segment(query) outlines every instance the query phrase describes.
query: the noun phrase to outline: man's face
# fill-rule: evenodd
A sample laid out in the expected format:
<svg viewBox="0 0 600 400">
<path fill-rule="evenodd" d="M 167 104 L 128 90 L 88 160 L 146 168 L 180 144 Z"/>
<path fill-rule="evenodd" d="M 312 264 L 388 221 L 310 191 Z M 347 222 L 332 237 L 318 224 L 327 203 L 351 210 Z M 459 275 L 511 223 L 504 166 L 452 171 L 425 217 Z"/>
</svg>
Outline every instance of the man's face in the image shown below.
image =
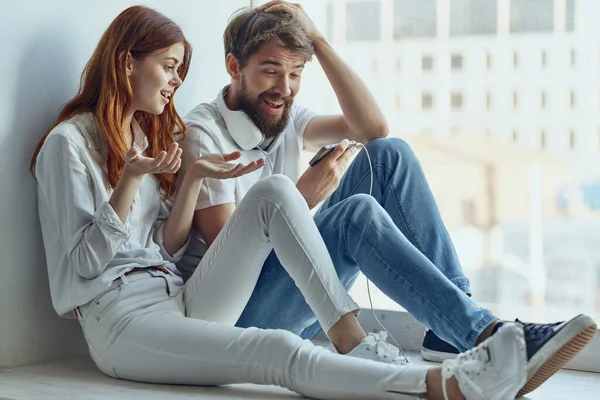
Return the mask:
<svg viewBox="0 0 600 400">
<path fill-rule="evenodd" d="M 266 137 L 276 136 L 284 130 L 289 120 L 291 106 L 300 86 L 301 74 L 305 64 L 304 58 L 287 49 L 269 44 L 265 44 L 260 47 L 259 51 L 250 56 L 241 70 L 240 87 L 238 95 L 239 108 L 245 112 Z"/>
</svg>

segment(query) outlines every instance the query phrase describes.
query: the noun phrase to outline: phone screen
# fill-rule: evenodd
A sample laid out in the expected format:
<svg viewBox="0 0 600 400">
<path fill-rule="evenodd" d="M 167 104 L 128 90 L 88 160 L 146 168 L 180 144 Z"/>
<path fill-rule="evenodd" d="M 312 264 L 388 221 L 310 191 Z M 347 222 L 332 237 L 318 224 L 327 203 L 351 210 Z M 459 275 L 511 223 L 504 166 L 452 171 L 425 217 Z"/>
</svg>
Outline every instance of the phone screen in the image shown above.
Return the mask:
<svg viewBox="0 0 600 400">
<path fill-rule="evenodd" d="M 321 160 L 331 152 L 336 146 L 337 148 L 337 144 L 330 144 L 332 145 L 327 145 L 321 148 L 309 162 L 309 165 L 313 166 Z"/>
<path fill-rule="evenodd" d="M 331 144 L 322 147 L 309 162 L 309 165 L 312 166 L 319 162 L 338 146 L 340 144 Z M 352 140 L 348 146 L 348 149 L 356 146 L 360 144 L 353 141 Z"/>
</svg>

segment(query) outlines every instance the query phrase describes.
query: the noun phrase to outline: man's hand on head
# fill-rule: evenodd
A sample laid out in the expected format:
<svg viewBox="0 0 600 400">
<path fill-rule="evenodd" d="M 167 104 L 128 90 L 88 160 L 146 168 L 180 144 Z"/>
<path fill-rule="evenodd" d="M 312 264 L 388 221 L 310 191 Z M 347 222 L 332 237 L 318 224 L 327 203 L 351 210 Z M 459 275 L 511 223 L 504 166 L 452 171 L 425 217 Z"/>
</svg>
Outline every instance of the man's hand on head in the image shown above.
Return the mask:
<svg viewBox="0 0 600 400">
<path fill-rule="evenodd" d="M 339 185 L 341 178 L 347 169 L 353 157 L 359 150 L 357 147 L 348 148 L 349 141 L 345 139 L 329 154 L 316 164 L 308 168 L 298 181 L 296 186 L 307 202 L 310 209 L 314 208 L 321 202 L 329 197 Z"/>
<path fill-rule="evenodd" d="M 265 12 L 276 12 L 281 11 L 289 13 L 299 20 L 306 34 L 308 39 L 314 42 L 318 39 L 324 38 L 314 23 L 306 13 L 300 4 L 287 2 L 282 0 L 273 0 L 257 8 L 258 11 Z"/>
</svg>

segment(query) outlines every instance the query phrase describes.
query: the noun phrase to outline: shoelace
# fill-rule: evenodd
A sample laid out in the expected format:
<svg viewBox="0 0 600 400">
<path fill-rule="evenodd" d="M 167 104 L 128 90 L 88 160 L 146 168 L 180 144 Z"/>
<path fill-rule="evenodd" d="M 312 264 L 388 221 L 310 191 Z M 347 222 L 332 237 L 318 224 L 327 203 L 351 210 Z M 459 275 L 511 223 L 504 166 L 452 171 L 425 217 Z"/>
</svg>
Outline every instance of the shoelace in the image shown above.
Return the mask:
<svg viewBox="0 0 600 400">
<path fill-rule="evenodd" d="M 484 344 L 469 351 L 458 355 L 456 359 L 444 361 L 442 369 L 442 387 L 445 400 L 449 400 L 447 393 L 446 381 L 454 375 L 459 381 L 474 375 L 479 375 L 486 370 L 490 360 L 490 355 L 488 347 Z"/>
<path fill-rule="evenodd" d="M 540 339 L 544 337 L 549 333 L 553 332 L 555 327 L 561 324 L 563 322 L 559 322 L 547 324 L 524 323 L 518 319 L 515 321 L 522 326 L 526 338 L 535 340 Z"/>
<path fill-rule="evenodd" d="M 399 354 L 400 350 L 393 345 L 387 342 L 387 333 L 383 331 L 378 333 L 372 333 L 368 334 L 373 338 L 375 349 L 377 354 L 385 358 L 389 357 L 393 362 L 402 364 L 411 363 L 409 358 Z"/>
</svg>

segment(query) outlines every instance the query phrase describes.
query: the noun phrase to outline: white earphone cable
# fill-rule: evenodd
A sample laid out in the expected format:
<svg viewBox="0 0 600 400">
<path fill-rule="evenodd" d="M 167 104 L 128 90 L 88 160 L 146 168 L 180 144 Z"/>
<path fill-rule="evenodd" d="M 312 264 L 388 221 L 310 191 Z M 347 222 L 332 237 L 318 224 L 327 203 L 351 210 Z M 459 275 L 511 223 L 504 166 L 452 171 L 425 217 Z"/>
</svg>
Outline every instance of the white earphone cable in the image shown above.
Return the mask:
<svg viewBox="0 0 600 400">
<path fill-rule="evenodd" d="M 371 296 L 370 283 L 369 279 L 365 277 L 366 281 L 367 289 L 371 311 L 375 319 L 380 326 L 389 336 L 400 351 L 402 356 L 406 355 L 405 354 L 404 350 L 399 344 L 394 337 L 386 328 L 381 322 L 375 314 Z M 373 184 L 374 178 L 374 174 L 372 162 L 367 148 L 361 143 L 357 144 L 362 147 L 364 150 L 368 160 L 370 169 L 370 180 L 369 195 L 372 196 Z"/>
</svg>

